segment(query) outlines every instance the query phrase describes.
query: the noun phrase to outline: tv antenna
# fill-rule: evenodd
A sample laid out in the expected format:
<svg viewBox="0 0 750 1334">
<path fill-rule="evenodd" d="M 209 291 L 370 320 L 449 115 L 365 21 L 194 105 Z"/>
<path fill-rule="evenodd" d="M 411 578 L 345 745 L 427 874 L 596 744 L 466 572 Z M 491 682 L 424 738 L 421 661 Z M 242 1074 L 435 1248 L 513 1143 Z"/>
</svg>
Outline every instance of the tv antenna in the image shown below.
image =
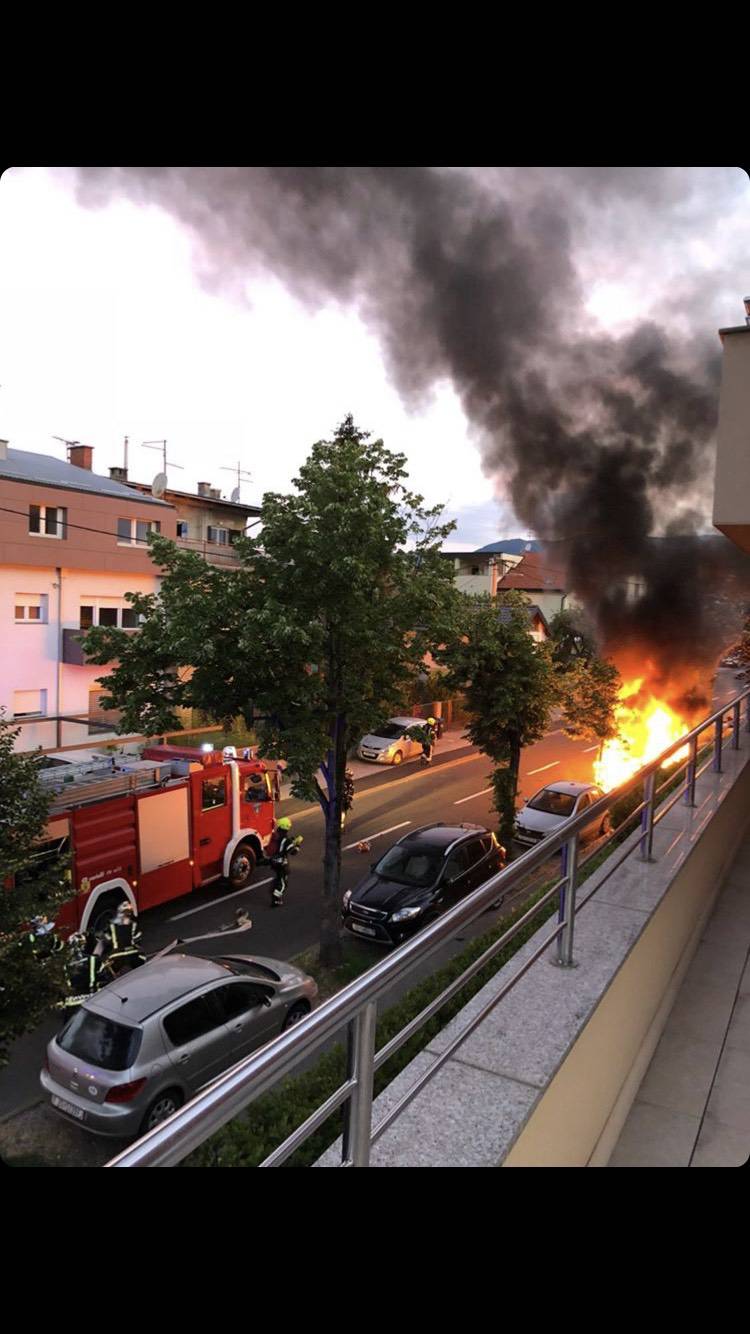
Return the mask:
<svg viewBox="0 0 750 1334">
<path fill-rule="evenodd" d="M 163 491 L 167 484 L 167 466 L 174 467 L 184 471 L 183 466 L 167 460 L 167 439 L 142 442 L 142 447 L 146 447 L 154 449 L 159 449 L 162 454 L 163 467 L 162 471 L 154 480 L 153 487 L 159 479 L 164 478 L 164 486 L 161 492 L 163 495 Z"/>
<path fill-rule="evenodd" d="M 250 480 L 252 475 L 241 468 L 241 460 L 238 460 L 237 465 L 227 466 L 223 466 L 220 470 L 230 471 L 237 474 L 237 485 L 233 490 L 231 496 L 231 501 L 237 504 L 240 500 L 241 480 Z"/>
<path fill-rule="evenodd" d="M 53 434 L 52 437 L 62 443 L 66 446 L 66 457 L 69 462 L 69 457 L 70 449 L 80 444 L 80 441 L 67 439 Z"/>
</svg>

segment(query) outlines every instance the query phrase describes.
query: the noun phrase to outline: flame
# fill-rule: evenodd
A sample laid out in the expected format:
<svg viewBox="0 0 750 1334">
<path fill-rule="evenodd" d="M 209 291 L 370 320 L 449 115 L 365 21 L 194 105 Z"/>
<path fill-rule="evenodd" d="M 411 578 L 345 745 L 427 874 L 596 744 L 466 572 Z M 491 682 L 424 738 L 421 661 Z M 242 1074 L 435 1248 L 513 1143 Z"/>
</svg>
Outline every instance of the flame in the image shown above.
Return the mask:
<svg viewBox="0 0 750 1334">
<path fill-rule="evenodd" d="M 619 691 L 620 703 L 614 709 L 618 736 L 604 742 L 599 758 L 594 763 L 595 781 L 605 790 L 610 790 L 623 783 L 685 733 L 691 726 L 662 699 L 655 696 L 647 686 L 644 691 L 644 677 L 626 680 Z M 668 768 L 688 756 L 690 747 L 686 745 L 665 761 L 662 767 Z"/>
</svg>

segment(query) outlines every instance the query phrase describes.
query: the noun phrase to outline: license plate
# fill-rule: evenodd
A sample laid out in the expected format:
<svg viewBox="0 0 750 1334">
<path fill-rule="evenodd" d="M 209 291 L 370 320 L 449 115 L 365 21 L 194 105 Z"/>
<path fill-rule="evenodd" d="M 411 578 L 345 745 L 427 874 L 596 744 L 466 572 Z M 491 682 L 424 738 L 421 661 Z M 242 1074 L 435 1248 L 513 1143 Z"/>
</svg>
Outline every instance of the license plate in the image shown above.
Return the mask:
<svg viewBox="0 0 750 1334">
<path fill-rule="evenodd" d="M 55 1095 L 53 1095 L 51 1101 L 53 1106 L 78 1120 L 83 1121 L 85 1118 L 85 1112 L 81 1109 L 71 1104 Z"/>
<path fill-rule="evenodd" d="M 374 928 L 356 923 L 351 923 L 351 929 L 355 932 L 375 937 L 376 933 Z"/>
</svg>

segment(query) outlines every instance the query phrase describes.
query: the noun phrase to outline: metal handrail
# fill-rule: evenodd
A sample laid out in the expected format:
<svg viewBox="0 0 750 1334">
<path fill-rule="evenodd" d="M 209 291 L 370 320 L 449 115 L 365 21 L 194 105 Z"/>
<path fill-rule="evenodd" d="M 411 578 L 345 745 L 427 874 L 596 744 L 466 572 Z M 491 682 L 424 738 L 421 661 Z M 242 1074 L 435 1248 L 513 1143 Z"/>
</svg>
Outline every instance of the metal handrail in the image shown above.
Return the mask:
<svg viewBox="0 0 750 1334">
<path fill-rule="evenodd" d="M 375 1019 L 377 1002 L 395 985 L 523 879 L 561 849 L 563 853 L 562 879 L 523 915 L 524 924 L 545 906 L 559 887 L 560 900 L 557 927 L 504 986 L 497 1001 L 510 990 L 550 943 L 555 943 L 559 966 L 573 967 L 573 943 L 578 873 L 579 834 L 642 783 L 641 837 L 625 855 L 640 847 L 641 859 L 651 861 L 656 801 L 655 776 L 666 760 L 687 743 L 692 747 L 680 791 L 687 805 L 694 805 L 699 736 L 714 723 L 712 766 L 720 773 L 724 717 L 732 710 L 732 749 L 740 747 L 740 712 L 742 701 L 747 700 L 745 732 L 750 732 L 750 686 L 673 743 L 619 787 L 612 790 L 500 871 L 472 894 L 330 998 L 298 1024 L 226 1072 L 173 1115 L 111 1161 L 107 1166 L 173 1166 L 249 1105 L 284 1079 L 344 1028 L 348 1027 L 347 1075 L 344 1082 L 262 1165 L 279 1165 L 342 1104 L 346 1107 L 342 1165 L 368 1166 L 371 1143 L 386 1129 L 384 1121 L 372 1132 L 373 1085 L 375 1072 L 399 1047 L 441 1007 L 477 969 L 476 961 L 377 1054 L 375 1050 Z M 521 927 L 517 922 L 485 952 L 497 954 Z M 399 1111 L 412 1097 L 411 1091 L 399 1102 Z M 620 833 L 623 826 L 608 837 L 608 843 Z"/>
</svg>

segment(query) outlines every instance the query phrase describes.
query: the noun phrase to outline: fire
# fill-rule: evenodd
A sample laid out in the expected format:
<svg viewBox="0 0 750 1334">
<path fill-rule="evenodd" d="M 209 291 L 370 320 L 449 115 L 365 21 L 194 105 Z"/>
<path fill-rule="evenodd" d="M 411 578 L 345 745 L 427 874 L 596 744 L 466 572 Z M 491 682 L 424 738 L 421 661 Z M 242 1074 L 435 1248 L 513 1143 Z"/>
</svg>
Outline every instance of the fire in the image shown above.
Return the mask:
<svg viewBox="0 0 750 1334">
<path fill-rule="evenodd" d="M 615 711 L 618 735 L 604 743 L 600 756 L 594 763 L 595 781 L 606 790 L 614 789 L 631 777 L 644 765 L 655 758 L 689 729 L 690 723 L 681 718 L 664 700 L 653 695 L 649 689 L 644 690 L 644 678 L 635 678 L 624 682 L 619 692 L 620 702 Z M 687 757 L 690 747 L 684 746 L 666 761 L 662 767 L 666 768 Z"/>
</svg>

